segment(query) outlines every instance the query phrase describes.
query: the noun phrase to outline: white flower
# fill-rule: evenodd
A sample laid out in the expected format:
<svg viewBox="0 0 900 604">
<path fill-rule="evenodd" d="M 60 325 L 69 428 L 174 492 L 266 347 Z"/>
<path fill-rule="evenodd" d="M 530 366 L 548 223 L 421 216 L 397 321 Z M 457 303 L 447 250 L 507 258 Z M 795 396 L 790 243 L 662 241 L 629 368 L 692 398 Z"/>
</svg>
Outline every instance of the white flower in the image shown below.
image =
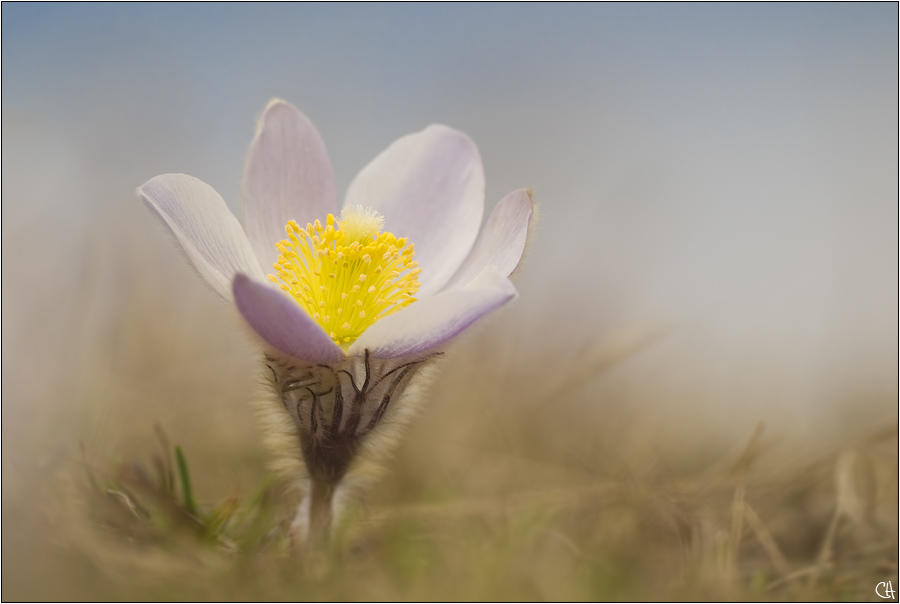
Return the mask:
<svg viewBox="0 0 900 604">
<path fill-rule="evenodd" d="M 375 359 L 391 359 L 433 352 L 481 317 L 516 297 L 516 290 L 507 278 L 518 264 L 524 248 L 534 208 L 527 190 L 516 190 L 499 201 L 480 233 L 484 199 L 484 175 L 480 156 L 473 142 L 462 133 L 438 124 L 399 139 L 368 164 L 350 184 L 340 221 L 328 216 L 340 214 L 332 167 L 320 136 L 306 116 L 285 101 L 273 100 L 266 108 L 249 153 L 243 186 L 244 227 L 230 212 L 222 198 L 208 184 L 185 174 L 163 174 L 140 186 L 139 194 L 169 227 L 195 268 L 223 297 L 233 300 L 246 321 L 272 350 L 309 364 L 335 364 L 368 352 Z M 361 245 L 373 244 L 383 225 L 394 246 L 385 252 L 386 261 L 414 248 L 393 280 L 406 279 L 403 292 L 385 278 L 379 285 L 407 295 L 390 301 L 371 285 L 373 277 L 343 262 L 345 273 L 357 275 L 352 283 L 338 272 L 322 274 L 309 262 L 331 261 L 327 254 L 337 255 L 335 242 L 322 243 L 324 230 L 360 237 Z M 336 315 L 352 312 L 368 319 L 340 334 Z M 352 308 L 336 300 L 340 295 L 361 297 Z M 310 253 L 305 257 L 285 247 L 293 241 Z M 321 290 L 321 298 L 314 298 L 310 286 Z M 278 274 L 267 278 L 268 266 Z"/>
<path fill-rule="evenodd" d="M 231 299 L 268 349 L 264 365 L 278 403 L 262 408 L 270 442 L 293 478 L 303 478 L 307 495 L 295 523 L 300 533 L 311 531 L 311 542 L 326 542 L 332 523 L 332 499 L 363 447 L 372 449 L 376 427 L 385 445 L 395 436 L 405 417 L 393 400 L 415 398 L 410 384 L 444 344 L 479 318 L 513 299 L 517 292 L 508 279 L 522 256 L 534 208 L 528 191 L 516 190 L 499 201 L 480 233 L 484 199 L 484 177 L 480 155 L 469 137 L 439 124 L 398 140 L 366 166 L 351 183 L 340 214 L 332 168 L 320 136 L 304 114 L 284 101 L 274 100 L 267 106 L 250 150 L 244 181 L 244 226 L 231 214 L 222 198 L 206 183 L 181 173 L 156 176 L 138 189 L 141 196 L 171 230 L 195 268 L 224 298 Z"/>
</svg>

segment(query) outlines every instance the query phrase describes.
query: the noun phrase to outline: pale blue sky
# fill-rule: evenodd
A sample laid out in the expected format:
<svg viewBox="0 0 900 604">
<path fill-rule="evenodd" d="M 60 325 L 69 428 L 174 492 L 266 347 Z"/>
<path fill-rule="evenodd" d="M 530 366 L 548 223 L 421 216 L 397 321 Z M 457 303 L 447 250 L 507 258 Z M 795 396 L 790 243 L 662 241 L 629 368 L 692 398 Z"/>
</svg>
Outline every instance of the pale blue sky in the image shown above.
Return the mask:
<svg viewBox="0 0 900 604">
<path fill-rule="evenodd" d="M 87 239 L 103 239 L 98 219 L 125 229 L 142 219 L 133 189 L 154 175 L 172 171 L 191 173 L 212 184 L 237 209 L 242 162 L 257 117 L 271 96 L 283 97 L 303 109 L 318 126 L 333 158 L 341 191 L 364 164 L 394 139 L 437 121 L 462 129 L 477 142 L 486 165 L 488 206 L 514 187 L 534 187 L 543 221 L 521 280 L 521 312 L 537 331 L 547 327 L 547 307 L 572 320 L 568 338 L 612 326 L 661 318 L 695 335 L 689 353 L 733 366 L 724 373 L 741 372 L 748 355 L 766 358 L 798 379 L 801 399 L 833 391 L 834 380 L 879 381 L 896 392 L 897 317 L 898 11 L 896 3 L 524 5 L 70 4 L 2 4 L 3 214 L 4 323 L 43 295 L 36 268 L 47 254 L 61 264 L 80 261 Z"/>
</svg>

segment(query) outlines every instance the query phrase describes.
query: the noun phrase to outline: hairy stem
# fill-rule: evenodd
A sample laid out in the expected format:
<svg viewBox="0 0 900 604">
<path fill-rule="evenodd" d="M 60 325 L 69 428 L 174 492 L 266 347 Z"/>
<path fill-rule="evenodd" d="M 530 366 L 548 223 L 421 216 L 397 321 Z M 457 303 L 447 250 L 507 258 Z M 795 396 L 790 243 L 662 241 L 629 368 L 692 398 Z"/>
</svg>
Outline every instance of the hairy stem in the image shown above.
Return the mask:
<svg viewBox="0 0 900 604">
<path fill-rule="evenodd" d="M 333 516 L 333 498 L 336 485 L 313 479 L 310 496 L 309 521 L 309 546 L 311 551 L 328 549 Z"/>
</svg>

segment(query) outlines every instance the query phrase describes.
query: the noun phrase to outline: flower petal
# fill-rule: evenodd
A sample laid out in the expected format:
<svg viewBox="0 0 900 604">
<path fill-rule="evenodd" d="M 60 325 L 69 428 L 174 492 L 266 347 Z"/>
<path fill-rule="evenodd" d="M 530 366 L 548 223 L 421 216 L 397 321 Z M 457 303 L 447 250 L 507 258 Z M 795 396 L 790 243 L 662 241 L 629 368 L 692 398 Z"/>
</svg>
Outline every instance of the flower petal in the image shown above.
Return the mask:
<svg viewBox="0 0 900 604">
<path fill-rule="evenodd" d="M 234 301 L 243 317 L 259 336 L 274 348 L 285 354 L 310 363 L 334 363 L 344 358 L 343 352 L 314 320 L 298 305 L 277 289 L 255 281 L 239 273 L 234 279 L 233 286 Z"/>
<path fill-rule="evenodd" d="M 237 272 L 261 277 L 263 273 L 258 261 L 239 222 L 230 211 L 222 198 L 211 186 L 196 178 L 183 174 L 163 174 L 148 181 L 137 190 L 145 202 L 167 225 L 181 245 L 193 266 L 212 287 L 226 299 L 231 299 L 231 281 Z"/>
<path fill-rule="evenodd" d="M 456 271 L 465 258 L 476 238 L 483 214 L 484 198 L 484 174 L 480 156 L 475 145 L 465 134 L 441 125 L 433 125 L 420 132 L 397 140 L 365 167 L 349 185 L 345 205 L 360 205 L 373 208 L 385 216 L 385 229 L 400 237 L 407 237 L 415 246 L 415 259 L 422 268 L 419 295 L 424 296 L 439 290 Z"/>
<path fill-rule="evenodd" d="M 495 267 L 489 266 L 465 288 L 442 292 L 434 296 L 416 302 L 404 309 L 377 321 L 349 348 L 349 355 L 360 355 L 367 349 L 377 358 L 394 358 L 429 351 L 444 343 L 464 330 L 476 320 L 514 298 L 517 293 L 511 282 Z"/>
<path fill-rule="evenodd" d="M 505 276 L 510 275 L 518 264 L 524 249 L 533 212 L 533 204 L 529 191 L 521 189 L 510 193 L 500 200 L 494 208 L 471 251 L 455 275 L 445 286 L 445 290 L 463 286 L 477 276 L 487 265 L 494 265 Z"/>
<path fill-rule="evenodd" d="M 328 213 L 338 213 L 338 204 L 334 174 L 326 148 L 318 132 L 306 116 L 295 107 L 284 101 L 275 98 L 266 108 L 250 148 L 243 185 L 244 221 L 247 234 L 260 261 L 268 269 L 279 256 L 274 244 L 286 238 L 285 227 L 289 220 L 295 220 L 302 226 L 317 219 L 324 221 Z"/>
</svg>

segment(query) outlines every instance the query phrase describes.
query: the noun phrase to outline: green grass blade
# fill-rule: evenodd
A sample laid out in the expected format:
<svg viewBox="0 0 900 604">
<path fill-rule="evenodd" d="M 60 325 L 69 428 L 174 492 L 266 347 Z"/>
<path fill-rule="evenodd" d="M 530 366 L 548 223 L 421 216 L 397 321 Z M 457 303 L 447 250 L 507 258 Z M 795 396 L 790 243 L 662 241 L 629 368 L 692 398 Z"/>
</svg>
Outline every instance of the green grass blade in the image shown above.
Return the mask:
<svg viewBox="0 0 900 604">
<path fill-rule="evenodd" d="M 176 459 L 180 481 L 181 483 L 185 508 L 191 515 L 197 515 L 197 507 L 193 496 L 191 482 L 186 459 L 180 446 L 176 445 L 175 450 Z"/>
</svg>

